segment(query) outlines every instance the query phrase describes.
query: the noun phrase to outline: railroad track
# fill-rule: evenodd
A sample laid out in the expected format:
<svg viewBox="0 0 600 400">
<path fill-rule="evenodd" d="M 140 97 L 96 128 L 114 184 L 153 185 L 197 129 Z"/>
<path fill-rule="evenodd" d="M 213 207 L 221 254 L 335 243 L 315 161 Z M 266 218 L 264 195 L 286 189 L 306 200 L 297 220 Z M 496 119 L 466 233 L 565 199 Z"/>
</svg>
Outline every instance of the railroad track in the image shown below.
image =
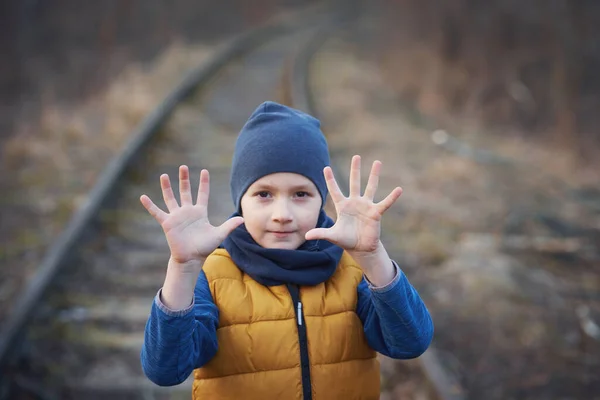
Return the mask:
<svg viewBox="0 0 600 400">
<path fill-rule="evenodd" d="M 258 103 L 266 99 L 273 99 L 314 113 L 307 85 L 308 60 L 324 36 L 323 25 L 331 29 L 344 19 L 329 6 L 310 10 L 235 40 L 208 64 L 191 73 L 163 104 L 141 124 L 130 144 L 116 161 L 110 165 L 90 195 L 90 200 L 75 217 L 50 251 L 34 280 L 15 307 L 0 337 L 0 398 L 65 399 L 69 398 L 162 399 L 190 398 L 191 380 L 174 388 L 159 388 L 144 377 L 140 367 L 139 352 L 143 342 L 143 334 L 152 299 L 163 282 L 168 256 L 168 248 L 161 229 L 139 203 L 139 196 L 144 192 L 152 198 L 160 198 L 159 175 L 163 172 L 175 177 L 180 164 L 188 164 L 192 176 L 197 177 L 202 167 L 211 171 L 211 192 L 209 211 L 213 223 L 220 224 L 231 214 L 232 208 L 229 199 L 229 169 L 235 138 L 241 126 Z M 450 399 L 447 378 L 434 359 L 428 356 L 423 364 L 438 399 Z"/>
</svg>

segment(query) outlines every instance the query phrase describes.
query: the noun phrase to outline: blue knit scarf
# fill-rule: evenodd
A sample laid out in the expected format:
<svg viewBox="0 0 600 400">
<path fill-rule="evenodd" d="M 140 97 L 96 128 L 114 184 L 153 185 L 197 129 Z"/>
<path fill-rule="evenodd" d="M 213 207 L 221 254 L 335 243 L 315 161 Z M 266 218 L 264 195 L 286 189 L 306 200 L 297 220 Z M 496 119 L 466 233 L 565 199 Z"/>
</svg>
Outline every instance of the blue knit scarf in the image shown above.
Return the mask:
<svg viewBox="0 0 600 400">
<path fill-rule="evenodd" d="M 266 286 L 273 286 L 285 284 L 293 284 L 309 286 L 313 286 L 326 281 L 333 275 L 340 260 L 343 252 L 342 248 L 324 240 L 314 240 L 306 241 L 297 250 L 277 249 L 268 249 L 261 246 L 254 240 L 243 223 L 233 231 L 223 242 L 222 247 L 226 249 L 237 266 L 256 281 Z M 317 222 L 317 227 L 327 228 L 332 226 L 334 222 L 322 209 Z M 240 216 L 236 212 L 233 216 Z"/>
</svg>

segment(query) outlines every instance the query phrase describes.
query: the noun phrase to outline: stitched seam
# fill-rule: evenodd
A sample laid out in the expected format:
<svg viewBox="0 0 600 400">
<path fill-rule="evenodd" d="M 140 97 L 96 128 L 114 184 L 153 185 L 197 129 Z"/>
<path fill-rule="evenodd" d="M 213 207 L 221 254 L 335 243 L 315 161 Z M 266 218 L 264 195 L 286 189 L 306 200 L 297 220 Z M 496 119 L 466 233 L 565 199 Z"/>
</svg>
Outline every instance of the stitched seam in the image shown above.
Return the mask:
<svg viewBox="0 0 600 400">
<path fill-rule="evenodd" d="M 259 320 L 246 322 L 242 322 L 234 323 L 226 325 L 220 325 L 218 329 L 222 329 L 234 326 L 241 325 L 247 325 L 255 323 L 266 322 L 277 322 L 282 321 L 295 320 L 297 317 L 290 317 L 292 318 L 277 319 Z M 343 311 L 330 314 L 322 315 L 304 315 L 304 317 L 308 317 L 321 318 L 328 317 L 340 314 L 349 313 L 356 313 L 352 310 Z"/>
<path fill-rule="evenodd" d="M 231 277 L 215 277 L 211 279 L 211 283 L 220 280 L 231 280 L 244 282 L 249 281 L 254 281 L 251 277 L 245 278 L 247 279 L 242 278 L 242 279 Z M 363 274 L 363 270 L 358 265 L 352 264 L 347 264 L 346 267 L 353 268 L 359 271 Z M 223 257 L 229 259 L 229 257 L 224 256 L 220 256 L 218 257 Z M 279 286 L 283 286 L 281 285 L 273 285 L 273 287 Z M 244 275 L 243 273 L 240 269 L 240 271 L 243 277 Z"/>
<path fill-rule="evenodd" d="M 355 311 L 353 310 L 346 310 L 342 311 L 339 311 L 334 313 L 322 315 L 316 315 L 306 314 L 303 316 L 316 317 L 314 318 L 325 317 L 333 316 L 335 315 L 347 313 L 355 313 Z"/>
<path fill-rule="evenodd" d="M 234 376 L 253 374 L 270 372 L 275 371 L 281 371 L 295 369 L 299 368 L 299 366 L 295 366 L 291 367 L 281 368 L 256 371 L 244 372 L 218 376 L 214 377 L 205 377 L 199 378 L 204 380 L 215 379 Z M 335 364 L 339 364 L 358 361 L 365 361 L 370 360 L 376 358 L 376 356 L 364 358 L 359 358 L 348 360 L 339 361 L 328 363 L 322 363 L 310 364 L 313 366 L 323 366 Z"/>
<path fill-rule="evenodd" d="M 328 365 L 339 364 L 357 361 L 362 361 L 371 360 L 377 357 L 375 356 L 369 356 L 371 357 L 361 358 L 356 358 L 348 360 L 337 361 L 326 363 L 317 363 L 311 364 L 314 366 L 323 366 Z"/>
<path fill-rule="evenodd" d="M 242 325 L 248 325 L 256 323 L 267 322 L 277 322 L 281 321 L 282 322 L 284 321 L 295 320 L 295 317 L 289 317 L 291 318 L 279 319 L 259 320 L 255 321 L 243 322 L 235 323 L 226 325 L 222 325 L 217 329 L 223 329 L 235 326 Z"/>
<path fill-rule="evenodd" d="M 277 371 L 281 371 L 294 369 L 298 369 L 300 367 L 298 366 L 295 366 L 291 367 L 273 369 L 270 369 L 258 371 L 255 371 L 236 373 L 226 375 L 222 375 L 213 377 L 205 377 L 199 378 L 203 380 L 216 379 L 227 377 L 243 375 L 262 373 Z"/>
</svg>

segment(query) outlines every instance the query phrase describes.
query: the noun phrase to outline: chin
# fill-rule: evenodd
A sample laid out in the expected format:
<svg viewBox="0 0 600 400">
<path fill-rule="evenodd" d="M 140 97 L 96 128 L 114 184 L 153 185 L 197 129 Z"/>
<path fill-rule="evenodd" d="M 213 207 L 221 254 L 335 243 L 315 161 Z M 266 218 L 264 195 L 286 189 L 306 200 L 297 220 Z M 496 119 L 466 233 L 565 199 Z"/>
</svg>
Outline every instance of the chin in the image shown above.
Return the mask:
<svg viewBox="0 0 600 400">
<path fill-rule="evenodd" d="M 270 243 L 266 244 L 268 245 L 263 245 L 263 247 L 273 249 L 295 250 L 302 245 L 300 244 L 288 242 L 274 242 Z"/>
<path fill-rule="evenodd" d="M 296 250 L 299 246 L 300 245 L 284 244 L 274 244 L 269 248 L 277 249 L 292 250 Z"/>
</svg>

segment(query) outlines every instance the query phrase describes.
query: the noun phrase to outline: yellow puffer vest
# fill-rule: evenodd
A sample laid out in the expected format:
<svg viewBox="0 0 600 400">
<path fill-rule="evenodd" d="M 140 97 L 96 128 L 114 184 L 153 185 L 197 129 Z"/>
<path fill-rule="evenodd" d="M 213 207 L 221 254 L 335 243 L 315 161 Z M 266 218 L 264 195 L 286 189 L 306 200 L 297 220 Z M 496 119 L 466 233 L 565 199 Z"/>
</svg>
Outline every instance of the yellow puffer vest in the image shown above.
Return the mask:
<svg viewBox="0 0 600 400">
<path fill-rule="evenodd" d="M 378 399 L 380 392 L 379 364 L 375 351 L 368 346 L 360 319 L 355 312 L 357 301 L 357 287 L 362 278 L 362 272 L 349 255 L 344 254 L 333 276 L 326 282 L 316 286 L 300 288 L 301 315 L 297 318 L 298 305 L 293 302 L 286 285 L 268 287 L 261 285 L 238 268 L 224 249 L 217 249 L 206 261 L 203 267 L 214 300 L 219 310 L 220 318 L 217 333 L 219 348 L 214 358 L 204 366 L 194 371 L 193 399 L 303 399 L 303 395 L 300 330 L 306 332 L 312 400 L 353 399 Z"/>
</svg>

